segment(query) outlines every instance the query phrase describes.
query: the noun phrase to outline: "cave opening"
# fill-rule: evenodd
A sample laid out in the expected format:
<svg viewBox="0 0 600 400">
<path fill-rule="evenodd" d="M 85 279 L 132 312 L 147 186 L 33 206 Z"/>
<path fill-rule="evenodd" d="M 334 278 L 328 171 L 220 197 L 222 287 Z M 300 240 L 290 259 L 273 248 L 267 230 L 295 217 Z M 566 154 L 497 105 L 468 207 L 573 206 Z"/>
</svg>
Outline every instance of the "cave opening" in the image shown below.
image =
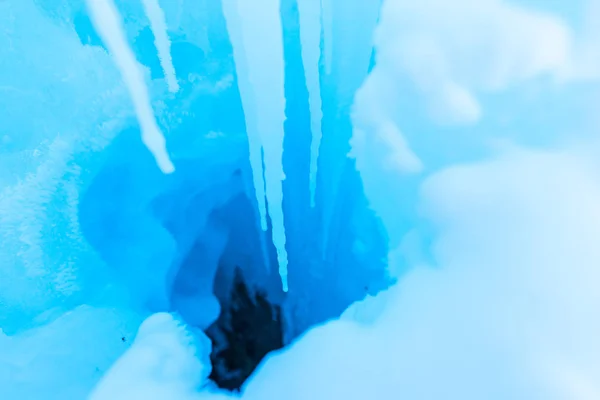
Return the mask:
<svg viewBox="0 0 600 400">
<path fill-rule="evenodd" d="M 271 239 L 270 223 L 265 233 L 260 228 L 243 141 L 230 143 L 231 151 L 219 159 L 205 156 L 225 138 L 207 138 L 183 157 L 176 159 L 177 171 L 165 177 L 155 167 L 139 141 L 136 129 L 122 132 L 107 151 L 103 164 L 95 173 L 79 202 L 79 222 L 87 241 L 113 272 L 111 278 L 123 286 L 134 307 L 145 313 L 166 311 L 178 314 L 186 324 L 204 331 L 213 343 L 211 358 L 213 371 L 210 377 L 222 389 L 239 391 L 246 380 L 269 353 L 283 348 L 313 326 L 338 316 L 352 303 L 385 288 L 390 282 L 386 269 L 386 239 L 368 206 L 361 196 L 362 189 L 354 179 L 343 182 L 349 193 L 336 218 L 337 241 L 326 254 L 313 244 L 321 243 L 311 215 L 298 214 L 292 203 L 284 203 L 286 215 L 291 215 L 288 237 L 290 292 L 283 293 L 278 273 L 276 252 Z"/>
</svg>

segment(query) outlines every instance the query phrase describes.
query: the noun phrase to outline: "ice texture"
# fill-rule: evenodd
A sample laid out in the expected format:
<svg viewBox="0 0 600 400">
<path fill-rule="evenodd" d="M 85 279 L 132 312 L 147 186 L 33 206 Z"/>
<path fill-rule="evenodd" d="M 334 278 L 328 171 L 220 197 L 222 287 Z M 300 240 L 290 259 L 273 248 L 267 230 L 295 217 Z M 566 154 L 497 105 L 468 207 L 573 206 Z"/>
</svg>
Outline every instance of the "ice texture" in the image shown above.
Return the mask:
<svg viewBox="0 0 600 400">
<path fill-rule="evenodd" d="M 325 79 L 328 83 L 327 89 L 323 91 L 324 129 L 329 132 L 323 136 L 320 152 L 328 155 L 319 166 L 323 191 L 321 211 L 324 235 L 322 245 L 325 258 L 335 244 L 330 242 L 331 237 L 338 235 L 341 228 L 335 225 L 336 215 L 348 186 L 344 184 L 344 176 L 348 163 L 347 154 L 350 150 L 349 142 L 352 132 L 350 113 L 356 91 L 361 85 L 369 70 L 373 48 L 373 33 L 378 19 L 381 0 L 367 1 L 328 0 L 323 2 L 323 21 L 326 71 L 330 70 Z M 331 53 L 331 65 L 327 67 L 327 52 Z M 354 25 L 353 29 L 347 28 Z"/>
<path fill-rule="evenodd" d="M 178 84 L 175 70 L 173 66 L 170 50 L 170 42 L 167 31 L 165 16 L 159 4 L 158 0 L 142 0 L 143 5 L 147 16 L 150 21 L 150 25 L 155 39 L 155 43 L 160 61 L 162 67 L 168 84 L 169 91 L 176 92 L 180 89 Z"/>
<path fill-rule="evenodd" d="M 166 147 L 166 141 L 155 119 L 150 101 L 150 97 L 139 66 L 132 51 L 127 43 L 123 30 L 120 14 L 112 0 L 87 0 L 86 3 L 90 11 L 90 15 L 95 28 L 112 55 L 131 97 L 142 132 L 142 140 L 154 157 L 159 168 L 165 173 L 172 173 L 175 168 L 169 157 Z M 153 15 L 150 21 L 155 21 L 157 15 Z M 163 44 L 159 48 L 159 52 L 163 53 Z M 151 12 L 157 12 L 150 7 Z"/>
</svg>

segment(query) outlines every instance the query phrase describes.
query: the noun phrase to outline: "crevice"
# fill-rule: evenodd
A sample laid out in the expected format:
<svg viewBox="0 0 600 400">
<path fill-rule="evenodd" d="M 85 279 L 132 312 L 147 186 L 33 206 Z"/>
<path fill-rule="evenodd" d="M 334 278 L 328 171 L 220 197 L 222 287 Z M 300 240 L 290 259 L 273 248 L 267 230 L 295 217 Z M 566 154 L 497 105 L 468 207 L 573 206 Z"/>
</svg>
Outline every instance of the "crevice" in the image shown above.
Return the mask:
<svg viewBox="0 0 600 400">
<path fill-rule="evenodd" d="M 210 377 L 220 388 L 239 392 L 244 383 L 253 372 L 265 356 L 272 351 L 283 348 L 283 324 L 281 306 L 270 304 L 265 293 L 259 290 L 254 290 L 248 286 L 239 267 L 235 271 L 234 279 L 227 307 L 222 307 L 220 317 L 206 331 L 213 345 L 211 356 L 212 371 Z"/>
</svg>

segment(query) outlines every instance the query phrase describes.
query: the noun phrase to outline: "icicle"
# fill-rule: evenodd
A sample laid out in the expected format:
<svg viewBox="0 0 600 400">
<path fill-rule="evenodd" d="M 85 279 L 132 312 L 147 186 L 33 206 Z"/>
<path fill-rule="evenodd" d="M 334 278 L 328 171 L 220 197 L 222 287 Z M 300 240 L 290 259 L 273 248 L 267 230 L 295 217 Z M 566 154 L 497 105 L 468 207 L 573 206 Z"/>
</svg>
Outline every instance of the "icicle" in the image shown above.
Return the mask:
<svg viewBox="0 0 600 400">
<path fill-rule="evenodd" d="M 266 207 L 265 188 L 261 141 L 257 126 L 256 117 L 254 92 L 249 80 L 248 73 L 248 68 L 242 35 L 240 18 L 238 13 L 236 0 L 223 0 L 222 4 L 228 32 L 233 49 L 238 84 L 245 117 L 245 122 L 249 145 L 249 154 L 255 193 L 260 219 L 260 223 L 262 231 L 267 231 Z"/>
<path fill-rule="evenodd" d="M 179 88 L 174 67 L 172 62 L 172 58 L 170 52 L 170 43 L 168 35 L 164 12 L 160 7 L 158 0 L 142 0 L 145 12 L 150 22 L 151 29 L 155 39 L 155 45 L 157 49 L 160 62 L 163 69 L 166 81 L 170 92 L 176 93 L 179 89 Z"/>
<path fill-rule="evenodd" d="M 268 203 L 268 209 L 272 224 L 273 242 L 277 252 L 283 290 L 287 292 L 287 252 L 285 247 L 286 239 L 282 203 L 283 197 L 282 182 L 285 177 L 282 164 L 285 111 L 284 78 L 284 63 L 282 29 L 279 11 L 279 0 L 263 0 L 260 8 L 253 2 L 245 0 L 224 0 L 224 8 L 229 15 L 228 26 L 235 47 L 242 47 L 244 56 L 242 62 L 243 67 L 237 66 L 247 77 L 247 87 L 240 86 L 240 90 L 245 98 L 244 105 L 247 121 L 249 115 L 254 113 L 255 131 L 259 134 L 264 153 L 264 164 L 265 192 Z M 237 65 L 239 54 L 234 53 Z M 235 21 L 234 11 L 239 19 Z M 232 26 L 238 21 L 237 27 Z M 233 9 L 237 4 L 237 10 Z"/>
<path fill-rule="evenodd" d="M 321 21 L 321 8 L 318 0 L 298 0 L 300 23 L 300 33 L 303 63 L 307 88 L 309 96 L 309 106 L 311 117 L 311 129 L 312 135 L 310 169 L 310 195 L 311 207 L 315 207 L 315 198 L 319 149 L 322 136 L 321 125 L 322 116 L 319 71 L 320 45 Z"/>
<path fill-rule="evenodd" d="M 331 73 L 333 50 L 333 0 L 321 0 L 322 23 L 323 31 L 323 40 L 325 68 L 326 73 L 329 74 Z"/>
<path fill-rule="evenodd" d="M 156 122 L 150 102 L 148 91 L 138 64 L 132 51 L 126 41 L 121 21 L 121 17 L 112 0 L 86 0 L 92 22 L 96 30 L 106 46 L 119 70 L 132 100 L 139 124 L 141 128 L 143 142 L 153 155 L 160 169 L 165 173 L 172 173 L 175 169 L 166 150 L 166 141 Z"/>
</svg>

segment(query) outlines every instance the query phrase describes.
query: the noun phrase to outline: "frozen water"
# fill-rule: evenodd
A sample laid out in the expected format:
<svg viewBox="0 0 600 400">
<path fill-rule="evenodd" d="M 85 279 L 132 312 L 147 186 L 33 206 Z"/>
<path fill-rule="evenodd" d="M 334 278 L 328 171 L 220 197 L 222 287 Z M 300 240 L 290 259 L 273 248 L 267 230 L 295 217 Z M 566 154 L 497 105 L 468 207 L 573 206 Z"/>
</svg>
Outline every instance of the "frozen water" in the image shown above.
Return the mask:
<svg viewBox="0 0 600 400">
<path fill-rule="evenodd" d="M 164 13 L 160 6 L 158 0 L 142 0 L 147 17 L 148 16 L 154 37 L 157 50 L 161 65 L 164 71 L 164 72 L 170 92 L 177 92 L 179 89 L 175 70 L 173 66 L 170 50 L 170 41 L 168 36 Z"/>
<path fill-rule="evenodd" d="M 315 207 L 315 198 L 317 183 L 317 177 L 318 157 L 322 134 L 321 128 L 322 112 L 322 106 L 319 73 L 319 67 L 321 35 L 321 6 L 320 1 L 314 0 L 300 0 L 298 4 L 300 20 L 300 30 L 303 64 L 309 95 L 309 105 L 311 124 L 311 130 L 312 136 L 310 158 L 310 196 L 311 206 Z"/>
<path fill-rule="evenodd" d="M 373 33 L 379 16 L 380 0 L 366 2 L 360 1 L 327 0 L 323 4 L 323 21 L 325 54 L 331 51 L 331 61 L 330 72 L 325 80 L 329 83 L 327 89 L 323 91 L 324 129 L 332 132 L 323 136 L 320 152 L 328 155 L 319 165 L 323 194 L 322 206 L 323 240 L 322 247 L 326 259 L 336 245 L 329 240 L 336 236 L 342 228 L 336 225 L 336 219 L 347 192 L 352 188 L 343 181 L 348 167 L 347 154 L 350 150 L 349 142 L 352 132 L 350 114 L 355 92 L 361 85 L 369 70 L 373 48 Z M 331 33 L 330 43 L 328 46 L 327 33 L 330 29 Z M 361 20 L 360 25 L 354 22 Z M 353 29 L 347 28 L 354 25 Z"/>
<path fill-rule="evenodd" d="M 172 173 L 174 168 L 166 149 L 166 141 L 160 129 L 157 125 L 150 102 L 148 90 L 138 64 L 134 55 L 128 45 L 123 30 L 120 15 L 112 0 L 87 0 L 87 4 L 90 11 L 92 21 L 99 35 L 113 56 L 115 63 L 119 69 L 130 94 L 142 131 L 142 140 L 154 156 L 159 168 L 165 173 Z"/>
</svg>

